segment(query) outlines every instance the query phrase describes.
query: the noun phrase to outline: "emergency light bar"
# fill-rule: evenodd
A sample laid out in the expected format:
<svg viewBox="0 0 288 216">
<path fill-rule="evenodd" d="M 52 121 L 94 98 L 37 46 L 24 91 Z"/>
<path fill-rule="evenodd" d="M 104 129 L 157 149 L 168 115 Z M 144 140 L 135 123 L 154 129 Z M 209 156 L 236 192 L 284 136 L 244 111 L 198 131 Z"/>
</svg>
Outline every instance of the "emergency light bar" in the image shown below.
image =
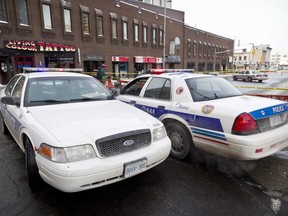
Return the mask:
<svg viewBox="0 0 288 216">
<path fill-rule="evenodd" d="M 194 73 L 194 69 L 150 69 L 145 72 L 143 73 L 146 74 L 157 74 L 168 73 L 179 72 L 183 72 Z"/>
<path fill-rule="evenodd" d="M 23 67 L 23 73 L 27 73 L 40 72 L 70 72 L 83 73 L 83 69 L 81 68 L 45 68 L 29 67 Z"/>
</svg>

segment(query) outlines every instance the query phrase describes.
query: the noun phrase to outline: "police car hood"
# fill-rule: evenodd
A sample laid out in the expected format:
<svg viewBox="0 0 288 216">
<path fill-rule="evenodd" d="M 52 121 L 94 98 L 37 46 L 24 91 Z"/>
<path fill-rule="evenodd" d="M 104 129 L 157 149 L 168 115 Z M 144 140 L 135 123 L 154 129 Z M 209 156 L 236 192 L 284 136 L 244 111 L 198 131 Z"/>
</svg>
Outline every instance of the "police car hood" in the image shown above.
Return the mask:
<svg viewBox="0 0 288 216">
<path fill-rule="evenodd" d="M 203 109 L 207 108 L 209 113 L 209 108 L 212 107 L 215 109 L 212 112 L 216 115 L 224 116 L 222 115 L 230 116 L 233 118 L 244 112 L 250 113 L 254 118 L 260 118 L 266 117 L 280 113 L 288 110 L 288 103 L 283 101 L 272 99 L 260 97 L 244 95 L 244 96 L 231 97 L 227 98 L 219 99 L 203 102 L 205 104 Z M 205 114 L 205 110 L 201 110 L 204 112 Z"/>
<path fill-rule="evenodd" d="M 161 123 L 151 116 L 144 112 L 122 102 L 116 100 L 108 101 L 87 102 L 79 103 L 73 103 L 56 105 L 28 107 L 29 111 L 35 121 L 35 125 L 39 124 L 46 129 L 47 133 L 51 135 L 60 142 L 74 140 L 90 142 L 102 137 L 108 136 L 119 133 L 141 129 L 151 129 L 160 125 Z"/>
</svg>

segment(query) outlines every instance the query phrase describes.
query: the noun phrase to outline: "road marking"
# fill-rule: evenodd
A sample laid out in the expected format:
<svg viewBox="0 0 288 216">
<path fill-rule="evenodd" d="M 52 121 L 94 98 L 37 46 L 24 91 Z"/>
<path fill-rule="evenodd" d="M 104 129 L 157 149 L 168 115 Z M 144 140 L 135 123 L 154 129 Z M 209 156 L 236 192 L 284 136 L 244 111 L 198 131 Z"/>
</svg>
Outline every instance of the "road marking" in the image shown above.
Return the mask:
<svg viewBox="0 0 288 216">
<path fill-rule="evenodd" d="M 276 87 L 278 88 L 274 87 L 264 87 L 250 86 L 234 86 L 237 88 L 253 88 L 257 89 L 272 90 L 288 90 L 288 88 L 282 88 Z"/>
</svg>

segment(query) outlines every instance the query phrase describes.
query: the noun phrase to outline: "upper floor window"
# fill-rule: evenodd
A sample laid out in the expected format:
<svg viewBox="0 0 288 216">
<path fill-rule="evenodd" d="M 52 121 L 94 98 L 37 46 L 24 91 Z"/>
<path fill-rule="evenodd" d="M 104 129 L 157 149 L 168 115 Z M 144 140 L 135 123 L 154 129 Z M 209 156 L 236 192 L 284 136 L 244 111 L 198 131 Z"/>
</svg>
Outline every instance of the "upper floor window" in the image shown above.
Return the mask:
<svg viewBox="0 0 288 216">
<path fill-rule="evenodd" d="M 160 28 L 159 33 L 159 44 L 162 45 L 163 45 L 164 41 L 164 32 L 162 28 Z"/>
<path fill-rule="evenodd" d="M 71 10 L 69 9 L 64 9 L 64 24 L 65 32 L 72 32 L 72 28 L 71 17 Z"/>
<path fill-rule="evenodd" d="M 194 39 L 193 44 L 193 55 L 196 56 L 197 54 L 197 43 Z"/>
<path fill-rule="evenodd" d="M 139 21 L 135 19 L 134 20 L 134 42 L 139 42 Z"/>
<path fill-rule="evenodd" d="M 27 4 L 27 0 L 17 0 L 18 12 L 19 17 L 19 21 L 20 25 L 29 25 L 28 11 Z"/>
<path fill-rule="evenodd" d="M 51 12 L 51 6 L 46 4 L 42 4 L 43 16 L 44 24 L 44 28 L 47 29 L 52 29 L 52 25 Z"/>
<path fill-rule="evenodd" d="M 111 19 L 111 27 L 112 39 L 116 39 L 118 38 L 117 29 L 117 15 L 114 13 L 110 13 Z"/>
<path fill-rule="evenodd" d="M 189 38 L 187 41 L 187 56 L 191 56 L 191 48 L 192 48 L 191 44 L 191 40 Z"/>
<path fill-rule="evenodd" d="M 144 23 L 143 21 L 143 42 L 145 45 L 148 41 L 148 32 L 147 23 Z"/>
<path fill-rule="evenodd" d="M 123 38 L 124 42 L 126 40 L 127 42 L 128 38 L 128 21 L 127 17 L 122 17 L 122 24 Z"/>
<path fill-rule="evenodd" d="M 0 22 L 7 22 L 7 18 L 6 9 L 5 0 L 0 0 Z"/>
<path fill-rule="evenodd" d="M 90 34 L 89 27 L 89 14 L 87 13 L 82 13 L 82 22 L 83 30 L 83 34 L 87 35 Z"/>
<path fill-rule="evenodd" d="M 157 30 L 154 24 L 152 27 L 152 43 L 155 44 L 157 43 Z"/>
<path fill-rule="evenodd" d="M 101 10 L 95 9 L 96 15 L 96 22 L 97 36 L 99 37 L 103 37 L 104 35 L 103 20 L 103 12 Z"/>
</svg>

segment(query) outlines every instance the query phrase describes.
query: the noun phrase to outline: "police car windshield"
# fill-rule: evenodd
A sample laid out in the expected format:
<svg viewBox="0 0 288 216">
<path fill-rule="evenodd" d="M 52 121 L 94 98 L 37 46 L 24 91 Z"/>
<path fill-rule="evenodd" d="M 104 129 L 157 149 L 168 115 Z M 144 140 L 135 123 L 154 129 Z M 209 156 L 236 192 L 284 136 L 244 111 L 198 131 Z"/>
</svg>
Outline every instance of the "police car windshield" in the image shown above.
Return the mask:
<svg viewBox="0 0 288 216">
<path fill-rule="evenodd" d="M 195 102 L 200 101 L 204 101 L 217 99 L 231 97 L 238 96 L 242 95 L 242 93 L 226 80 L 222 78 L 211 76 L 213 77 L 203 77 L 187 79 L 186 81 L 187 85 L 188 86 L 192 97 Z"/>
<path fill-rule="evenodd" d="M 28 83 L 26 88 L 25 95 L 25 102 L 24 102 L 26 106 L 33 106 L 46 105 L 66 103 L 79 102 L 99 101 L 115 99 L 113 95 L 100 83 L 93 78 L 87 77 L 41 77 L 37 78 L 31 78 Z"/>
</svg>

